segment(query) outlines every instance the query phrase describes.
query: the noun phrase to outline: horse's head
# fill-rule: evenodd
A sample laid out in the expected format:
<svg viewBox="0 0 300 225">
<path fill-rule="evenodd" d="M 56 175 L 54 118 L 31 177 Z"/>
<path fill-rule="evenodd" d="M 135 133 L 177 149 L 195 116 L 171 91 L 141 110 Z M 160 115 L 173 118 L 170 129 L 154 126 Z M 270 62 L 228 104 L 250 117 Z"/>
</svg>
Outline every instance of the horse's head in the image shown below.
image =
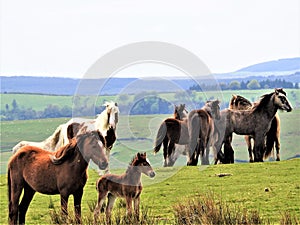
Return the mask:
<svg viewBox="0 0 300 225">
<path fill-rule="evenodd" d="M 156 175 L 150 164 L 149 160 L 147 158 L 146 153 L 137 153 L 131 164 L 131 166 L 133 166 L 137 168 L 141 173 L 143 173 L 148 176 L 152 178 Z"/>
<path fill-rule="evenodd" d="M 119 113 L 119 109 L 117 103 L 113 102 L 107 102 L 104 104 L 106 107 L 106 112 L 108 116 L 108 120 L 109 126 L 113 128 L 114 129 L 116 129 L 116 126 L 118 122 Z"/>
<path fill-rule="evenodd" d="M 105 153 L 106 151 L 106 142 L 104 138 L 100 132 L 98 131 L 87 131 L 77 123 L 73 123 L 68 126 L 67 130 L 67 134 L 69 139 L 70 140 L 75 137 L 77 142 L 77 145 L 82 155 L 87 162 L 89 162 L 90 158 L 95 164 L 97 164 L 100 169 L 104 169 L 107 168 L 108 164 L 108 160 Z"/>
<path fill-rule="evenodd" d="M 274 103 L 279 109 L 284 110 L 288 112 L 292 111 L 292 107 L 288 100 L 286 96 L 286 92 L 281 88 L 276 88 L 274 94 Z"/>
<path fill-rule="evenodd" d="M 204 107 L 211 115 L 214 118 L 218 120 L 220 119 L 220 105 L 219 107 L 220 101 L 218 100 L 210 100 L 208 101 L 207 101 Z"/>
<path fill-rule="evenodd" d="M 174 116 L 175 119 L 181 120 L 187 117 L 188 113 L 188 112 L 185 108 L 185 104 L 180 104 L 179 106 L 175 105 Z"/>
</svg>

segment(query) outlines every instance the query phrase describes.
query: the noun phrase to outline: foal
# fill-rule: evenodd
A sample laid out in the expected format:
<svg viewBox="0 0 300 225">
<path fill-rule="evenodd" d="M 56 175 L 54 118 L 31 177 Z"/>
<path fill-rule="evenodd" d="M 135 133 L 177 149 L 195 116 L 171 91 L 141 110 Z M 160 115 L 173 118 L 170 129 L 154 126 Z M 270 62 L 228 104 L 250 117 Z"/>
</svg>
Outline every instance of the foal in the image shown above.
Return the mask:
<svg viewBox="0 0 300 225">
<path fill-rule="evenodd" d="M 90 159 L 102 169 L 107 168 L 108 162 L 105 153 L 104 140 L 103 136 L 99 133 L 95 131 L 84 133 L 73 137 L 75 127 L 79 127 L 79 123 L 75 123 L 68 126 L 68 136 L 71 142 L 55 152 L 47 151 L 34 146 L 26 146 L 20 149 L 11 159 L 8 165 L 8 181 L 9 215 L 9 224 L 24 224 L 27 210 L 35 192 L 51 195 L 56 194 L 60 194 L 61 198 L 61 207 L 63 215 L 67 215 L 67 211 L 68 199 L 70 195 L 74 195 L 74 203 L 76 224 L 81 222 L 81 201 L 83 193 L 83 189 L 87 180 L 87 169 Z M 23 189 L 24 193 L 20 205 L 19 200 Z"/>
<path fill-rule="evenodd" d="M 128 167 L 125 173 L 121 175 L 110 174 L 106 174 L 97 180 L 96 188 L 98 192 L 98 200 L 97 205 L 94 212 L 95 219 L 96 221 L 106 197 L 108 194 L 108 201 L 106 209 L 106 219 L 109 223 L 113 205 L 117 197 L 122 197 L 126 199 L 127 216 L 132 216 L 132 200 L 134 203 L 134 209 L 136 218 L 139 219 L 139 213 L 140 195 L 142 191 L 141 174 L 142 173 L 152 178 L 156 175 L 146 157 L 146 153 L 137 153 L 137 154 Z"/>
</svg>

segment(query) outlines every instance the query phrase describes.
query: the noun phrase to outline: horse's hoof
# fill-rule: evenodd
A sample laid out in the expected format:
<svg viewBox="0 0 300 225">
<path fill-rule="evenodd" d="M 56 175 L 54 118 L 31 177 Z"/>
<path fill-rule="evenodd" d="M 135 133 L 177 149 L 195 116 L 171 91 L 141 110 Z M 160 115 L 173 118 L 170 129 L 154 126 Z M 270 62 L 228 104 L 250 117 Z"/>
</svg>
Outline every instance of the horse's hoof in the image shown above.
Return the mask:
<svg viewBox="0 0 300 225">
<path fill-rule="evenodd" d="M 254 160 L 252 159 L 249 160 L 250 163 L 254 163 Z"/>
<path fill-rule="evenodd" d="M 280 161 L 280 158 L 277 158 L 276 161 Z"/>
</svg>

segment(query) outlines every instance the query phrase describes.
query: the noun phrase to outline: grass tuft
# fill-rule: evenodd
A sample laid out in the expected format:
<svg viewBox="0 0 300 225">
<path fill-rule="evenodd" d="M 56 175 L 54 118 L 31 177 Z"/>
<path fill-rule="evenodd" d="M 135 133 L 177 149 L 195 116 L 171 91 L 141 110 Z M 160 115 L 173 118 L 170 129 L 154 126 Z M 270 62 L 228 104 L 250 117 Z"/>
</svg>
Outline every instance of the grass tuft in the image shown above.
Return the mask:
<svg viewBox="0 0 300 225">
<path fill-rule="evenodd" d="M 254 210 L 249 212 L 247 209 L 242 209 L 226 202 L 222 201 L 222 199 L 218 200 L 215 199 L 212 194 L 201 196 L 196 198 L 188 199 L 187 200 L 175 205 L 174 208 L 175 224 L 181 225 L 198 224 L 255 224 L 266 224 L 266 221 L 263 220 L 258 211 Z"/>
</svg>

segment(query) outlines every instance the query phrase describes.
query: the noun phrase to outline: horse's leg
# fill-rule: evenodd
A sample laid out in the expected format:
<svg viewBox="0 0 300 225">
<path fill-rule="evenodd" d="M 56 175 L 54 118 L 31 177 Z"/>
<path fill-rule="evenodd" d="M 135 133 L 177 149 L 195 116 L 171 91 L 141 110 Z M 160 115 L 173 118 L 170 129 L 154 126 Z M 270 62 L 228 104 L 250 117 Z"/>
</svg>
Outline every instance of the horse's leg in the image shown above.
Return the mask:
<svg viewBox="0 0 300 225">
<path fill-rule="evenodd" d="M 10 173 L 12 173 L 9 169 L 8 176 L 9 194 L 9 224 L 17 224 L 18 220 L 18 215 L 19 209 L 18 211 L 19 201 L 24 185 L 23 180 L 22 178 L 18 179 L 19 178 L 15 176 L 11 176 L 12 174 Z M 14 177 L 14 179 L 11 178 Z"/>
<path fill-rule="evenodd" d="M 126 196 L 126 201 L 127 211 L 127 215 L 130 219 L 132 216 L 132 198 L 130 196 Z"/>
<path fill-rule="evenodd" d="M 75 220 L 76 224 L 81 224 L 82 220 L 81 222 L 81 202 L 83 193 L 83 189 L 80 189 L 73 194 L 74 200 L 74 204 L 75 216 Z"/>
<path fill-rule="evenodd" d="M 275 139 L 276 156 L 276 161 L 280 161 L 280 135 L 279 131 L 277 131 Z"/>
<path fill-rule="evenodd" d="M 99 191 L 98 189 L 98 199 L 97 204 L 94 211 L 94 220 L 97 221 L 99 215 L 103 204 L 107 195 L 107 191 L 101 190 Z"/>
<path fill-rule="evenodd" d="M 254 140 L 254 162 L 263 162 L 264 148 L 264 144 L 265 136 L 263 135 L 256 135 L 254 138 L 255 142 Z"/>
<path fill-rule="evenodd" d="M 167 161 L 167 166 L 171 166 L 175 163 L 172 164 L 172 152 L 174 151 L 175 147 L 175 143 L 170 141 L 169 144 L 168 148 Z"/>
<path fill-rule="evenodd" d="M 28 209 L 30 203 L 35 193 L 35 192 L 26 182 L 24 185 L 24 192 L 22 200 L 19 206 L 19 224 L 25 224 L 25 219 L 26 213 Z"/>
<path fill-rule="evenodd" d="M 111 148 L 106 148 L 106 153 L 105 151 L 108 162 L 111 162 L 109 161 L 110 157 L 110 154 Z M 107 174 L 111 173 L 110 172 L 110 166 L 109 168 L 110 163 L 108 163 L 107 168 L 106 168 L 104 173 Z"/>
<path fill-rule="evenodd" d="M 254 162 L 253 157 L 253 151 L 251 141 L 251 136 L 247 135 L 245 135 L 244 138 L 246 142 L 248 149 L 249 158 L 249 162 Z"/>
<path fill-rule="evenodd" d="M 138 222 L 139 220 L 139 215 L 140 201 L 140 196 L 138 196 L 138 197 L 134 199 L 134 204 L 135 218 Z"/>
<path fill-rule="evenodd" d="M 106 220 L 108 224 L 110 224 L 111 218 L 111 213 L 114 203 L 116 199 L 116 196 L 115 196 L 110 193 L 108 195 L 108 201 L 106 209 Z"/>
<path fill-rule="evenodd" d="M 168 163 L 167 161 L 168 153 L 168 148 L 169 140 L 167 136 L 167 134 L 163 140 L 163 151 L 164 161 L 164 165 L 162 166 L 166 167 Z"/>
<path fill-rule="evenodd" d="M 63 219 L 64 220 L 66 221 L 68 214 L 68 201 L 69 195 L 67 194 L 61 194 L 61 212 Z"/>
<path fill-rule="evenodd" d="M 224 151 L 225 159 L 224 163 L 234 163 L 234 151 L 231 144 L 232 142 L 232 134 L 230 135 L 225 139 L 224 144 Z"/>
</svg>

